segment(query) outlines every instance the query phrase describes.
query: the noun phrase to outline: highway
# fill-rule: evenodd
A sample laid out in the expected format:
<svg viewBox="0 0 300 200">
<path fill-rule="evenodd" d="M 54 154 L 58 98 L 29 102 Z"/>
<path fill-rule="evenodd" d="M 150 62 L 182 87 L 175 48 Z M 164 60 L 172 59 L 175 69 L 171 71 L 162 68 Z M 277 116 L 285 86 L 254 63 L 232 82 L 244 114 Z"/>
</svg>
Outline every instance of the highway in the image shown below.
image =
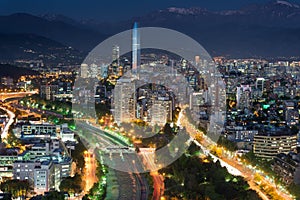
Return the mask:
<svg viewBox="0 0 300 200">
<path fill-rule="evenodd" d="M 14 113 L 4 107 L 0 106 L 0 109 L 5 111 L 8 114 L 9 120 L 6 124 L 1 134 L 1 137 L 3 141 L 6 141 L 8 134 L 10 126 L 14 123 L 15 115 Z"/>
<path fill-rule="evenodd" d="M 118 199 L 125 199 L 123 200 L 132 199 L 139 199 L 143 200 L 148 198 L 148 184 L 144 176 L 140 174 L 136 173 L 132 173 L 120 171 L 112 169 L 107 169 L 114 172 L 110 174 L 115 174 L 117 180 L 118 186 Z M 94 151 L 97 156 L 103 155 L 102 149 L 107 147 L 114 146 L 119 146 L 123 147 L 126 143 L 113 136 L 109 135 L 105 131 L 84 122 L 76 121 L 77 128 L 76 132 L 78 132 L 79 136 L 83 139 L 90 149 Z M 118 156 L 120 158 L 117 160 L 121 160 L 121 155 L 114 153 L 113 157 L 114 156 Z M 128 159 L 123 160 L 125 166 Z M 108 159 L 110 158 L 105 158 Z"/>
<path fill-rule="evenodd" d="M 164 180 L 162 175 L 158 173 L 157 168 L 157 164 L 155 164 L 155 162 L 154 153 L 148 152 L 142 152 L 138 153 L 143 157 L 143 162 L 146 167 L 146 169 L 150 171 L 150 174 L 152 178 L 153 182 L 153 191 L 152 200 L 160 200 L 160 198 L 163 194 L 164 188 Z"/>
<path fill-rule="evenodd" d="M 28 95 L 38 94 L 38 92 L 36 89 L 35 91 L 21 92 L 15 92 L 5 93 L 7 92 L 3 93 L 0 93 L 0 101 L 5 101 L 7 99 L 15 98 L 19 98 L 24 97 Z"/>
</svg>

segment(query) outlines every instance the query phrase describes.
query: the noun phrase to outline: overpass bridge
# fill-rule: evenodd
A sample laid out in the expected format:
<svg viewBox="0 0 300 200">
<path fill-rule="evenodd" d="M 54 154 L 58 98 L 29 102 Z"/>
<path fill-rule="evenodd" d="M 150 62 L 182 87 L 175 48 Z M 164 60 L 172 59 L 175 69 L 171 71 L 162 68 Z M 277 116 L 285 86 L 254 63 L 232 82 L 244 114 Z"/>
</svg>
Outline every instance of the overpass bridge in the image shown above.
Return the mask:
<svg viewBox="0 0 300 200">
<path fill-rule="evenodd" d="M 115 146 L 111 146 L 100 148 L 103 152 L 108 153 L 121 153 L 119 154 L 126 153 L 136 153 L 135 150 L 136 149 L 131 147 L 125 146 L 121 146 L 113 145 Z"/>
</svg>

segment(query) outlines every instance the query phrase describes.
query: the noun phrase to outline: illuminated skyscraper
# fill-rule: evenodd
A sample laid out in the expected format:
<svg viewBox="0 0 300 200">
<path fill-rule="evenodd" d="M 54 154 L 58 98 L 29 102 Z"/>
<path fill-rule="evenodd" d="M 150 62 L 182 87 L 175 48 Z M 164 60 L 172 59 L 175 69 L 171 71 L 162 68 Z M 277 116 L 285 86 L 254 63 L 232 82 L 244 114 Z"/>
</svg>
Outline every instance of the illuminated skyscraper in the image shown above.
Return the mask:
<svg viewBox="0 0 300 200">
<path fill-rule="evenodd" d="M 135 22 L 133 27 L 132 34 L 132 74 L 136 76 L 138 73 L 138 69 L 140 65 L 140 37 L 138 28 L 138 24 L 139 23 Z"/>
<path fill-rule="evenodd" d="M 116 123 L 119 124 L 123 122 L 129 122 L 133 119 L 135 118 L 135 100 L 133 95 L 135 92 L 135 86 L 134 81 L 133 83 L 131 79 L 119 79 L 115 87 L 114 92 L 113 100 L 114 106 L 114 118 Z"/>
<path fill-rule="evenodd" d="M 90 65 L 90 72 L 89 77 L 93 78 L 97 78 L 97 77 L 99 74 L 99 67 L 95 64 L 94 63 Z"/>
<path fill-rule="evenodd" d="M 119 53 L 120 55 L 120 50 L 118 45 L 114 45 L 113 47 L 112 54 L 112 62 L 116 62 L 117 66 L 119 66 L 119 55 L 120 57 Z"/>
<path fill-rule="evenodd" d="M 89 68 L 88 65 L 83 63 L 82 65 L 81 63 L 81 69 L 80 67 L 81 72 L 82 73 L 80 73 L 82 78 L 88 78 L 89 74 L 88 72 Z"/>
</svg>

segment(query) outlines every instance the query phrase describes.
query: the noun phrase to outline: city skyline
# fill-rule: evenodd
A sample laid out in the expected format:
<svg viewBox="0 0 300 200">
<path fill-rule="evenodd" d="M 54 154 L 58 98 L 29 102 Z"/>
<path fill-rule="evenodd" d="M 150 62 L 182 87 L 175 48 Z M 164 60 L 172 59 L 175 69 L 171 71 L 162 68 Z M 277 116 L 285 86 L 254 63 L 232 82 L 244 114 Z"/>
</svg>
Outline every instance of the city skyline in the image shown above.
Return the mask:
<svg viewBox="0 0 300 200">
<path fill-rule="evenodd" d="M 300 0 L 284 1 L 233 0 L 227 1 L 173 0 L 145 2 L 129 1 L 67 1 L 2 0 L 0 7 L 0 199 L 53 199 L 57 200 L 74 199 L 90 200 L 97 199 L 143 200 L 192 199 L 229 199 L 296 200 L 300 198 Z M 26 12 L 30 14 L 19 13 L 8 15 L 15 12 Z M 61 13 L 65 16 L 51 14 Z"/>
</svg>

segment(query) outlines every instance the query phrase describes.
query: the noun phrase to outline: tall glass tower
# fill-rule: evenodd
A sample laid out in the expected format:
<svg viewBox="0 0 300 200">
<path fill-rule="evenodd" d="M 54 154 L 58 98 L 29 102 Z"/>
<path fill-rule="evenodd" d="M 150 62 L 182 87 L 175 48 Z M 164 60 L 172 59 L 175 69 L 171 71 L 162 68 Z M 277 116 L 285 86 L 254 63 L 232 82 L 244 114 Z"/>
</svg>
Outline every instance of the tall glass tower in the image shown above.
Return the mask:
<svg viewBox="0 0 300 200">
<path fill-rule="evenodd" d="M 136 21 L 133 26 L 132 35 L 132 74 L 137 77 L 138 73 L 138 71 L 140 64 L 140 37 L 138 28 L 138 24 Z"/>
</svg>

